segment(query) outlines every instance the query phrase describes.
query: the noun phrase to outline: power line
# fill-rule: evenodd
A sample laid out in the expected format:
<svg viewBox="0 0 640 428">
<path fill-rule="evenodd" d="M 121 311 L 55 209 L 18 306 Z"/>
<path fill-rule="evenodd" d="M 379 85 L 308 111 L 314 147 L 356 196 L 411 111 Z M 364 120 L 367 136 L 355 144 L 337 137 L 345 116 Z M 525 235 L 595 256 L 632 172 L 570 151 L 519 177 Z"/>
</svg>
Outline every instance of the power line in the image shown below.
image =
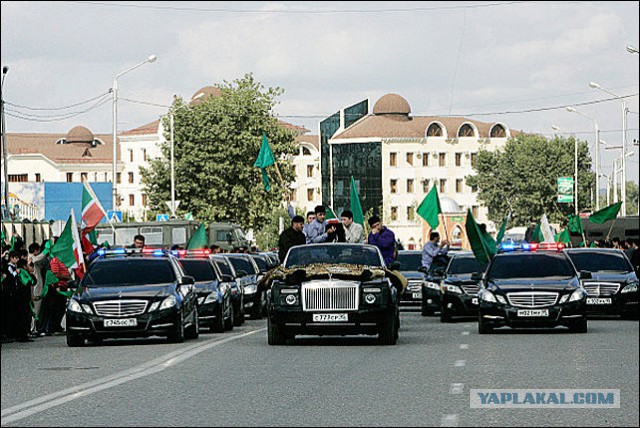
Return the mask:
<svg viewBox="0 0 640 428">
<path fill-rule="evenodd" d="M 85 104 L 102 97 L 112 92 L 110 90 L 90 99 L 77 103 L 68 106 L 47 108 L 43 107 L 32 107 L 24 106 L 5 101 L 5 104 L 13 107 L 25 109 L 30 110 L 37 110 L 50 111 L 63 110 L 79 106 Z"/>
<path fill-rule="evenodd" d="M 106 98 L 86 109 L 82 111 L 78 112 L 73 112 L 65 115 L 59 116 L 51 116 L 47 119 L 41 118 L 49 116 L 43 116 L 27 115 L 21 112 L 9 110 L 5 110 L 7 115 L 21 120 L 36 122 L 40 122 L 44 123 L 61 121 L 70 119 L 77 116 L 84 114 L 96 109 L 101 106 L 110 101 L 110 98 Z"/>
</svg>

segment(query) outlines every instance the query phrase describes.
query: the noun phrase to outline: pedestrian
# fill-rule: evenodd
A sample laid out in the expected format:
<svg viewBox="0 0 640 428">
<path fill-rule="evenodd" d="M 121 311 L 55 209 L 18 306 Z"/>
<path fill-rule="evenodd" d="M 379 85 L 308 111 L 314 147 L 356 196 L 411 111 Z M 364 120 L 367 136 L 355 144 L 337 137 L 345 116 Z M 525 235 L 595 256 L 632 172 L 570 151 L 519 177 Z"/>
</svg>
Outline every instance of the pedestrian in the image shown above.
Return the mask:
<svg viewBox="0 0 640 428">
<path fill-rule="evenodd" d="M 314 221 L 308 226 L 307 230 L 306 239 L 306 243 L 319 243 L 327 241 L 328 237 L 328 233 L 332 233 L 335 232 L 335 226 L 331 226 L 327 231 L 326 229 L 326 211 L 325 206 L 319 205 L 314 208 L 315 217 Z"/>
<path fill-rule="evenodd" d="M 62 321 L 66 311 L 67 299 L 61 292 L 67 292 L 67 283 L 71 278 L 71 271 L 56 257 L 51 259 L 50 264 L 51 270 L 58 280 L 58 282 L 55 287 L 52 287 L 48 292 L 52 294 L 51 311 L 48 329 L 48 334 L 54 334 L 63 332 Z"/>
<path fill-rule="evenodd" d="M 280 234 L 278 244 L 278 256 L 281 264 L 283 263 L 290 248 L 294 246 L 306 244 L 306 238 L 302 230 L 303 230 L 304 220 L 302 216 L 297 215 L 292 218 L 292 224 L 290 228 L 286 229 Z"/>
<path fill-rule="evenodd" d="M 222 251 L 220 246 L 215 244 L 212 244 L 210 247 L 212 254 L 220 254 Z"/>
<path fill-rule="evenodd" d="M 34 269 L 34 275 L 36 279 L 36 283 L 33 289 L 33 309 L 34 315 L 31 327 L 31 333 L 37 336 L 37 323 L 36 318 L 39 319 L 41 314 L 42 302 L 42 298 L 41 298 L 44 288 L 44 283 L 43 268 L 46 267 L 48 261 L 46 255 L 41 252 L 41 246 L 35 242 L 28 246 L 29 256 L 29 260 L 32 264 Z"/>
<path fill-rule="evenodd" d="M 633 251 L 630 259 L 633 267 L 637 275 L 640 275 L 640 256 L 639 241 L 637 240 L 633 240 L 632 243 L 632 247 Z"/>
<path fill-rule="evenodd" d="M 342 224 L 344 228 L 346 242 L 351 243 L 356 243 L 363 244 L 365 239 L 363 226 L 353 221 L 353 213 L 349 210 L 344 210 L 341 215 Z"/>
<path fill-rule="evenodd" d="M 368 244 L 377 246 L 380 250 L 387 266 L 389 266 L 395 259 L 395 246 L 396 240 L 395 235 L 392 231 L 382 224 L 381 220 L 378 216 L 374 215 L 368 221 L 371 231 L 367 239 Z"/>
<path fill-rule="evenodd" d="M 27 249 L 21 249 L 17 251 L 19 257 L 16 264 L 18 274 L 16 284 L 16 290 L 14 303 L 15 307 L 14 330 L 14 339 L 19 342 L 31 342 L 30 336 L 31 330 L 31 322 L 32 318 L 31 307 L 33 297 L 32 288 L 36 283 L 36 279 L 33 274 L 33 265 L 29 264 Z"/>
<path fill-rule="evenodd" d="M 438 232 L 434 231 L 429 234 L 429 241 L 423 246 L 422 253 L 422 266 L 429 270 L 434 258 L 437 256 L 442 255 L 446 256 L 449 250 L 449 242 L 446 240 L 440 242 L 440 236 Z"/>
</svg>

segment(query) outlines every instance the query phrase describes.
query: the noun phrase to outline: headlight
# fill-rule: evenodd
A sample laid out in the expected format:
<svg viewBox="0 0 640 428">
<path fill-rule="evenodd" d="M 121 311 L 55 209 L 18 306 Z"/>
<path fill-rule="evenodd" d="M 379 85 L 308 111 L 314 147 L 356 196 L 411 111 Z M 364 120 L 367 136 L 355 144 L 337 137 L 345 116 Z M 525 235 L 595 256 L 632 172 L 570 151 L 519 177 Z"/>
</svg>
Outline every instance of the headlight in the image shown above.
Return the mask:
<svg viewBox="0 0 640 428">
<path fill-rule="evenodd" d="M 382 290 L 379 288 L 364 288 L 363 291 L 365 293 L 380 293 Z"/>
<path fill-rule="evenodd" d="M 443 290 L 449 292 L 458 294 L 462 294 L 462 290 L 458 286 L 450 284 L 444 284 L 443 286 Z"/>
<path fill-rule="evenodd" d="M 376 299 L 376 296 L 372 294 L 367 294 L 366 296 L 365 294 L 365 299 L 366 303 L 371 304 L 375 303 Z"/>
<path fill-rule="evenodd" d="M 253 294 L 257 292 L 257 285 L 255 284 L 250 284 L 246 286 L 245 285 L 244 290 L 245 294 Z"/>
<path fill-rule="evenodd" d="M 572 293 L 569 299 L 569 302 L 578 301 L 584 298 L 584 294 L 583 290 L 579 288 Z"/>
<path fill-rule="evenodd" d="M 293 305 L 297 304 L 297 296 L 293 295 L 294 294 L 290 294 L 286 296 L 285 301 L 288 305 Z"/>
<path fill-rule="evenodd" d="M 299 291 L 298 290 L 297 288 L 282 288 L 281 290 L 280 288 L 280 293 L 283 294 L 295 294 Z"/>
<path fill-rule="evenodd" d="M 425 283 L 426 287 L 430 289 L 439 290 L 440 288 L 439 284 L 437 283 L 426 281 Z"/>
<path fill-rule="evenodd" d="M 81 305 L 84 311 L 85 312 L 89 314 L 93 314 L 93 312 L 91 308 L 88 304 L 83 304 Z"/>
<path fill-rule="evenodd" d="M 498 302 L 502 304 L 506 304 L 507 303 L 505 298 L 503 296 L 496 294 L 495 296 Z"/>
<path fill-rule="evenodd" d="M 496 296 L 495 298 L 494 294 L 487 290 L 486 290 L 482 292 L 481 296 L 481 300 L 492 303 L 497 303 Z"/>
<path fill-rule="evenodd" d="M 167 309 L 174 307 L 177 303 L 177 299 L 173 296 L 169 296 L 163 300 L 159 307 L 160 310 Z"/>
<path fill-rule="evenodd" d="M 83 311 L 82 307 L 81 306 L 76 300 L 72 299 L 70 299 L 68 306 L 68 310 L 72 312 L 82 313 Z"/>
<path fill-rule="evenodd" d="M 151 312 L 155 311 L 158 307 L 160 303 L 161 302 L 155 302 L 151 304 L 149 308 L 149 312 Z"/>
<path fill-rule="evenodd" d="M 218 293 L 219 292 L 215 291 L 207 295 L 203 303 L 204 304 L 212 303 L 218 301 Z"/>
<path fill-rule="evenodd" d="M 626 286 L 622 289 L 621 293 L 625 293 L 636 292 L 638 291 L 638 282 L 636 282 Z"/>
</svg>

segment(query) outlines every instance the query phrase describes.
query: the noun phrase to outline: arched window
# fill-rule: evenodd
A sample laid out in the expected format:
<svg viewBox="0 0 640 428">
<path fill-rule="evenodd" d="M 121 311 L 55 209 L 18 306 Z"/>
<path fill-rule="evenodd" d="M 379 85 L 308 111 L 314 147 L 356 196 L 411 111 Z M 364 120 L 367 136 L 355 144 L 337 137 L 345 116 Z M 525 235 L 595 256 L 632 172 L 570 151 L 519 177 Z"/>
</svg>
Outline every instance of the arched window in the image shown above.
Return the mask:
<svg viewBox="0 0 640 428">
<path fill-rule="evenodd" d="M 310 156 L 311 154 L 310 150 L 308 148 L 304 147 L 303 146 L 302 151 L 303 156 Z"/>
<path fill-rule="evenodd" d="M 490 134 L 490 138 L 505 138 L 507 137 L 506 130 L 503 125 L 497 124 L 491 128 Z"/>
<path fill-rule="evenodd" d="M 442 137 L 443 135 L 443 131 L 442 127 L 438 124 L 437 123 L 433 123 L 428 127 L 426 135 L 428 137 Z"/>
<path fill-rule="evenodd" d="M 451 235 L 452 237 L 451 242 L 452 246 L 461 246 L 462 244 L 463 238 L 463 234 L 462 230 L 460 226 L 456 225 L 453 230 Z"/>
<path fill-rule="evenodd" d="M 475 133 L 473 127 L 469 124 L 464 123 L 461 127 L 458 133 L 458 137 L 474 137 Z"/>
</svg>

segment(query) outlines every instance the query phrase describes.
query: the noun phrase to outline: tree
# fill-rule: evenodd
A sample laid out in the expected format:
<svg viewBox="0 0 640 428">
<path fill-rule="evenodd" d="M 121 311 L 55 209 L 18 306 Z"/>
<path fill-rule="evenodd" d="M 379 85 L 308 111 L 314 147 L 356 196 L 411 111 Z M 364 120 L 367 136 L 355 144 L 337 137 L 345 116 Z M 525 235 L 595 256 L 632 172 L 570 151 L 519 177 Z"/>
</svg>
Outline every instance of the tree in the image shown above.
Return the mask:
<svg viewBox="0 0 640 428">
<path fill-rule="evenodd" d="M 626 203 L 626 211 L 627 215 L 637 215 L 638 211 L 639 189 L 638 184 L 632 181 L 626 181 L 626 192 L 627 196 Z M 600 194 L 600 206 L 603 207 L 609 205 L 605 194 Z M 619 186 L 617 190 L 618 196 L 618 200 L 621 200 L 621 196 L 622 192 Z M 611 189 L 611 203 L 613 203 L 614 197 L 613 193 L 613 189 Z"/>
<path fill-rule="evenodd" d="M 508 141 L 504 147 L 496 151 L 480 150 L 474 170 L 477 174 L 466 177 L 467 185 L 478 188 L 478 200 L 488 207 L 488 217 L 497 224 L 501 222 L 506 212 L 513 210 L 512 226 L 528 226 L 531 221 L 538 222 L 545 213 L 551 222 L 565 223 L 567 215 L 574 213 L 574 204 L 557 203 L 558 188 L 557 181 L 558 177 L 574 177 L 574 137 L 565 138 L 556 136 L 552 141 L 538 135 L 520 134 Z M 591 190 L 595 184 L 594 175 L 590 170 L 591 166 L 587 142 L 578 141 L 579 210 L 591 209 Z"/>
<path fill-rule="evenodd" d="M 181 201 L 180 212 L 191 212 L 198 221 L 236 221 L 246 228 L 252 228 L 259 231 L 270 219 L 270 214 L 277 210 L 283 199 L 284 186 L 288 186 L 294 179 L 293 166 L 288 162 L 277 162 L 284 181 L 284 185 L 277 176 L 275 166 L 268 167 L 267 171 L 271 179 L 271 191 L 267 192 L 263 186 L 260 169 L 253 166 L 260 150 L 263 132 L 267 135 L 270 146 L 277 160 L 286 159 L 297 151 L 293 132 L 281 126 L 271 112 L 276 102 L 276 97 L 284 92 L 279 88 L 265 88 L 249 74 L 241 78 L 231 83 L 225 82 L 218 86 L 221 91 L 220 97 L 210 96 L 198 103 L 187 104 L 180 98 L 175 99 L 171 109 L 174 114 L 174 152 L 176 199 Z M 165 202 L 170 199 L 170 124 L 167 116 L 163 122 L 166 142 L 162 145 L 163 157 L 150 162 L 150 167 L 141 169 L 142 179 L 149 197 L 151 210 L 166 211 Z"/>
</svg>

